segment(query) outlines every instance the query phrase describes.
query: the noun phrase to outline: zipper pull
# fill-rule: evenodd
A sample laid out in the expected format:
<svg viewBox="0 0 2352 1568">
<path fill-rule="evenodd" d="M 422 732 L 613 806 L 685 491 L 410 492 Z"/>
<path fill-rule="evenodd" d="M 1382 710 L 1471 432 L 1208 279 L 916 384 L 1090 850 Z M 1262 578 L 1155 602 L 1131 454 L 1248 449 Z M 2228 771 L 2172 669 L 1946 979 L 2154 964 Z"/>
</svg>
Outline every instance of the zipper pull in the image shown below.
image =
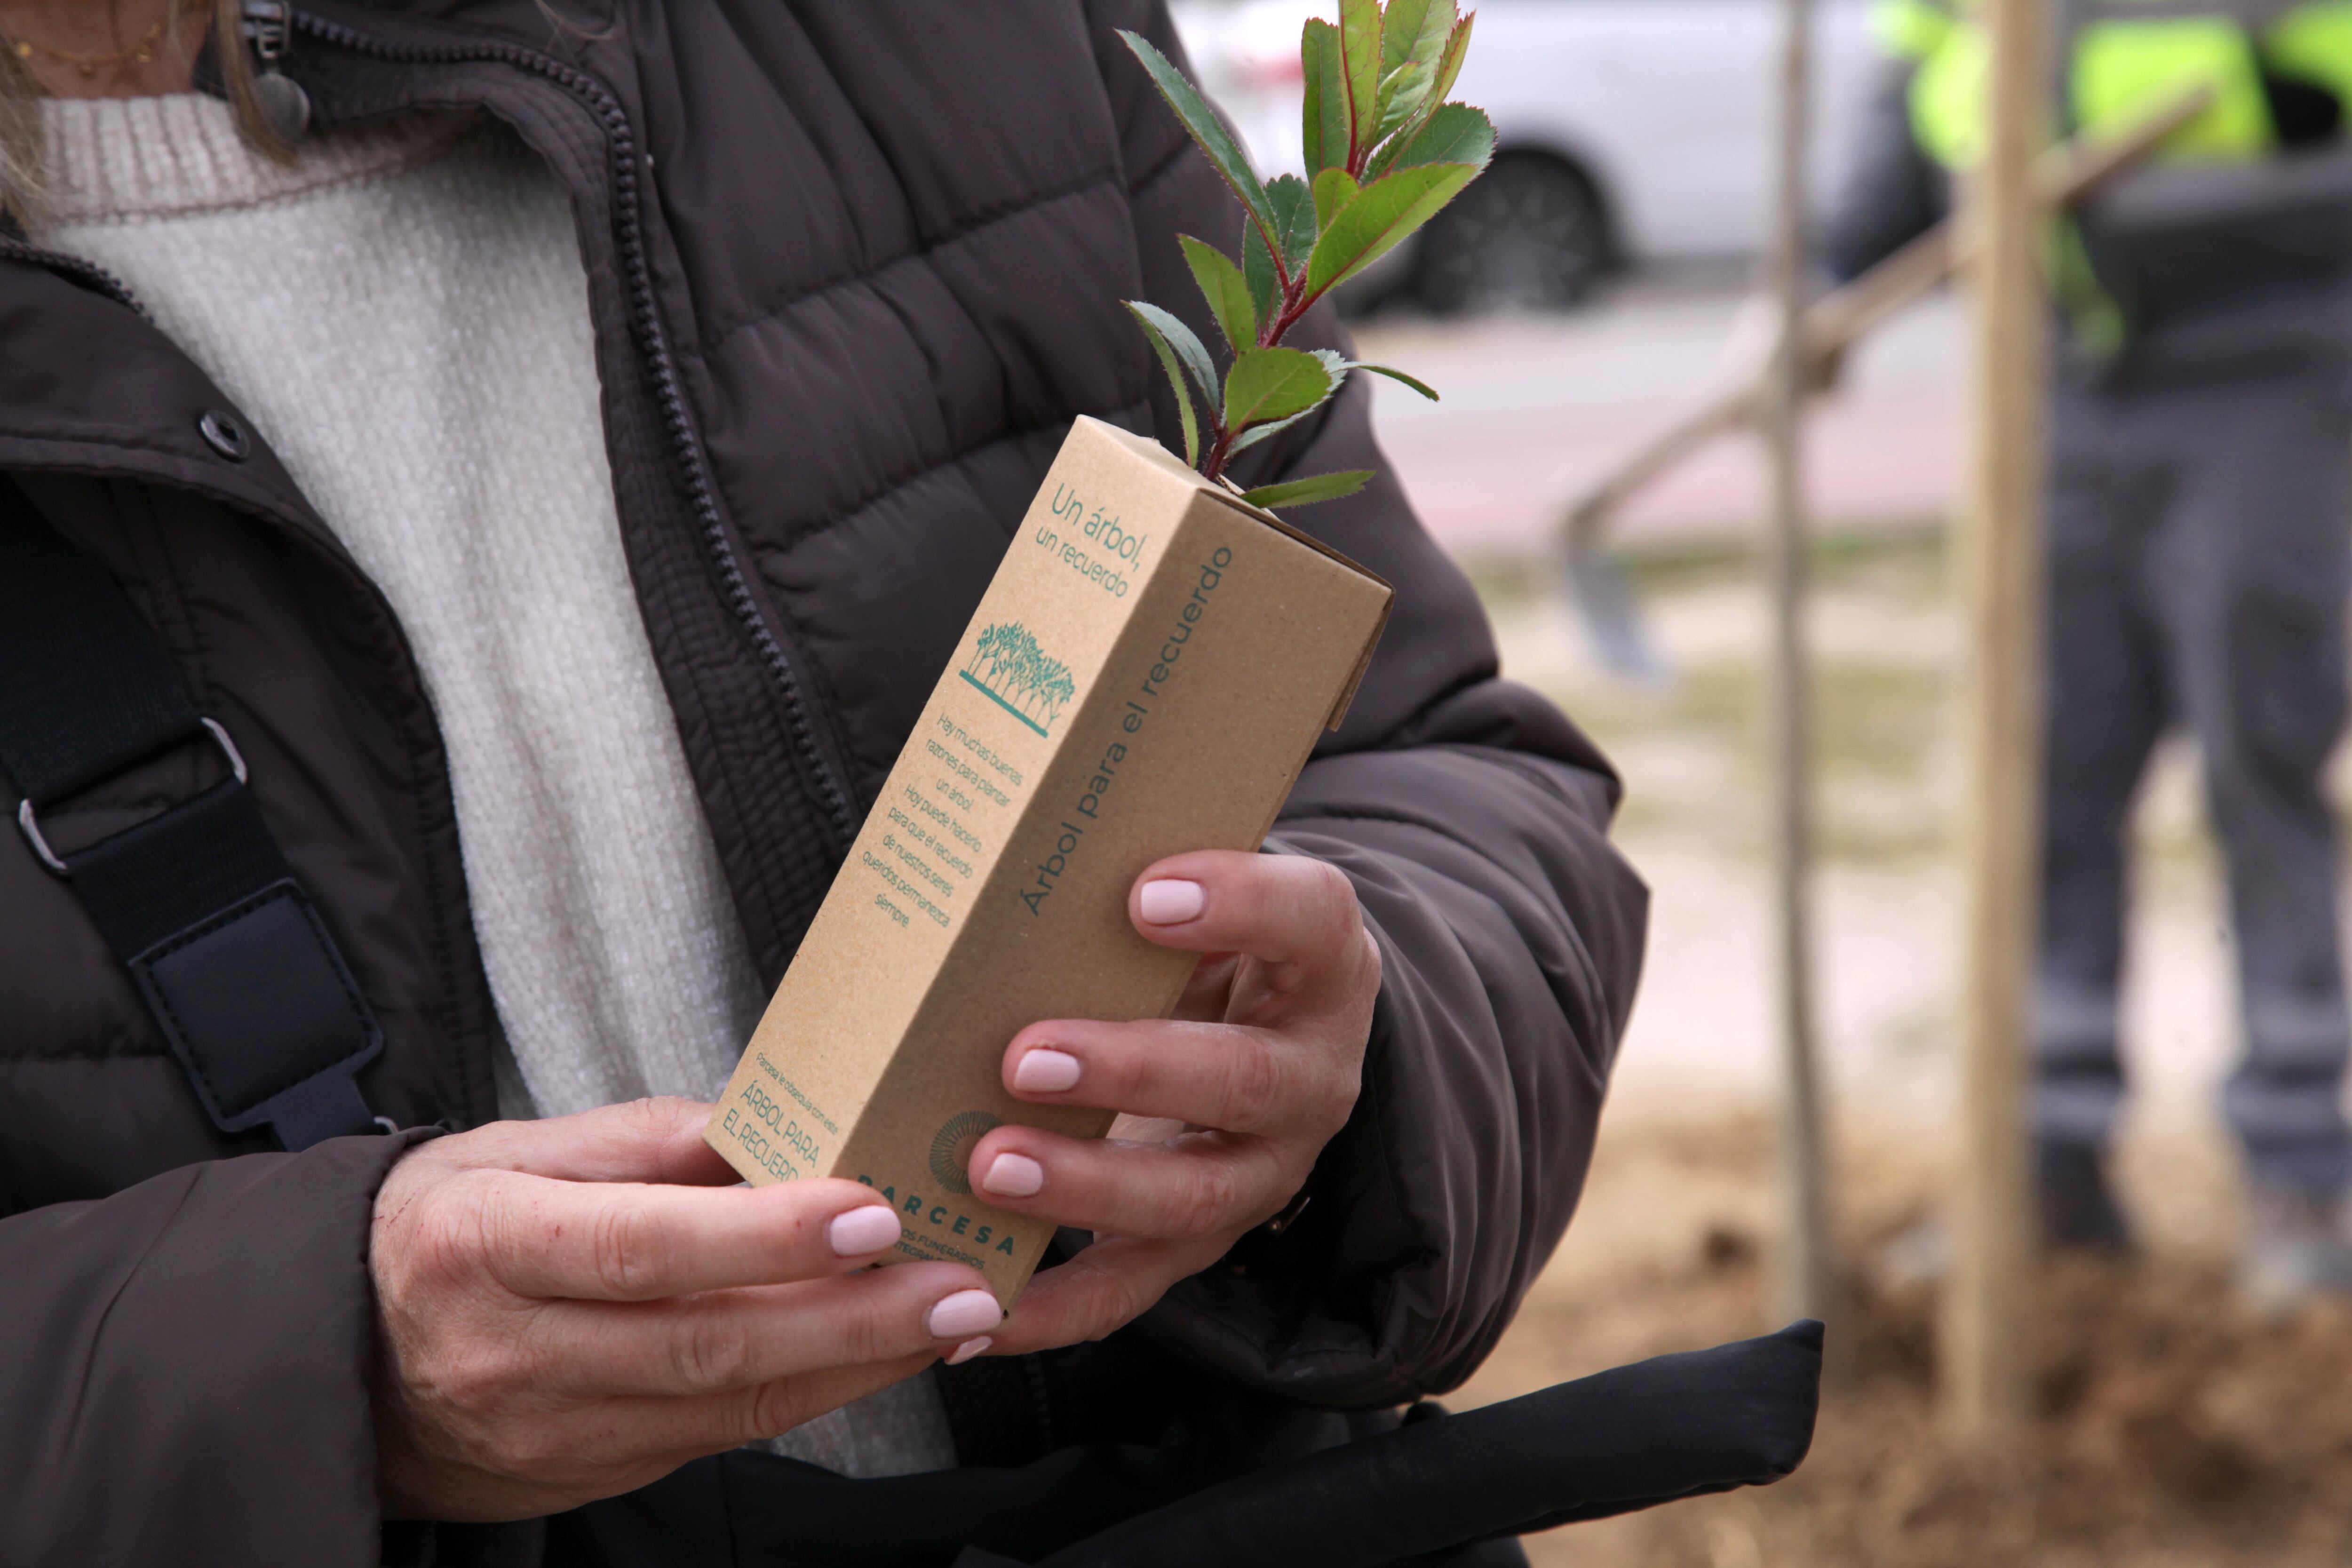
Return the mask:
<svg viewBox="0 0 2352 1568">
<path fill-rule="evenodd" d="M 267 128 L 285 144 L 299 142 L 308 132 L 311 117 L 311 101 L 305 89 L 283 73 L 279 62 L 291 47 L 290 5 L 283 0 L 243 0 L 241 33 L 250 44 L 260 69 L 252 81 L 255 100 Z"/>
</svg>

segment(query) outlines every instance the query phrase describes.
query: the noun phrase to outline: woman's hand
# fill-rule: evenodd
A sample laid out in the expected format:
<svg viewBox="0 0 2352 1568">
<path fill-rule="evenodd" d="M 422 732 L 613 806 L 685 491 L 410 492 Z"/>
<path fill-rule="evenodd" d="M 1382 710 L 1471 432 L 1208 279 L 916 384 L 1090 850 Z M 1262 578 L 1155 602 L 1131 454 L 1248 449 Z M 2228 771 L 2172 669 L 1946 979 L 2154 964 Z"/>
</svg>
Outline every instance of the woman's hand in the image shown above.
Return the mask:
<svg viewBox="0 0 2352 1568">
<path fill-rule="evenodd" d="M 1325 863 L 1291 856 L 1198 851 L 1150 867 L 1130 891 L 1129 917 L 1149 941 L 1205 954 L 1173 1019 L 1118 1023 L 1066 1020 L 1034 1024 L 1011 1041 L 1002 1067 L 1007 1089 L 1023 1100 L 1121 1111 L 1107 1140 L 1087 1142 L 1014 1124 L 992 1130 L 975 1145 L 969 1165 L 975 1191 L 999 1208 L 1096 1232 L 1096 1242 L 1073 1261 L 1040 1274 L 992 1342 L 998 1354 L 1101 1337 L 1147 1310 L 1175 1282 L 1217 1261 L 1244 1233 L 1282 1211 L 1301 1190 L 1323 1145 L 1344 1125 L 1355 1102 L 1381 966 L 1349 880 Z"/>
<path fill-rule="evenodd" d="M 373 1399 L 386 1516 L 480 1521 L 535 1517 L 646 1484 L 689 1459 L 782 1431 L 904 1377 L 997 1325 L 1001 1311 L 973 1270 L 929 1262 L 860 1273 L 899 1237 L 898 1219 L 872 1190 L 845 1181 L 804 1181 L 749 1189 L 699 1136 L 710 1107 L 672 1100 L 634 1102 L 548 1121 L 500 1123 L 420 1145 L 394 1166 L 374 1208 L 370 1264 L 378 1304 L 380 1352 Z"/>
</svg>

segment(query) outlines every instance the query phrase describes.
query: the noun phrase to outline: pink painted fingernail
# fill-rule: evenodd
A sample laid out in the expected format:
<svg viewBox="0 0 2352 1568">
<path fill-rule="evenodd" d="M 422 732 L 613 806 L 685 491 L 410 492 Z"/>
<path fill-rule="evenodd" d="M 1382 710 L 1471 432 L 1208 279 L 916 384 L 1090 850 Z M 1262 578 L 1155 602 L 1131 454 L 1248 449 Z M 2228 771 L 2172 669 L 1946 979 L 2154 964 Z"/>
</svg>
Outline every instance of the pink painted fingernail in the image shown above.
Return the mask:
<svg viewBox="0 0 2352 1568">
<path fill-rule="evenodd" d="M 992 1336 L 981 1336 L 964 1342 L 945 1358 L 945 1365 L 959 1365 L 982 1353 L 993 1344 Z"/>
<path fill-rule="evenodd" d="M 1181 923 L 1200 916 L 1205 905 L 1205 895 L 1202 885 L 1194 881 L 1177 879 L 1159 879 L 1143 884 L 1138 897 L 1139 913 L 1145 922 L 1157 925 Z"/>
<path fill-rule="evenodd" d="M 1024 1197 L 1034 1195 L 1043 1189 L 1045 1175 L 1042 1165 L 1034 1159 L 1017 1153 L 1005 1152 L 996 1155 L 980 1182 L 981 1189 L 996 1196 Z"/>
<path fill-rule="evenodd" d="M 1015 1065 L 1013 1085 L 1016 1089 L 1033 1092 L 1057 1092 L 1073 1089 L 1080 1079 L 1081 1064 L 1077 1058 L 1065 1052 L 1048 1047 L 1038 1047 L 1026 1051 Z"/>
<path fill-rule="evenodd" d="M 1001 1324 L 1003 1314 L 995 1298 L 987 1290 L 973 1289 L 954 1293 L 940 1300 L 929 1312 L 927 1327 L 933 1338 L 966 1341 Z"/>
<path fill-rule="evenodd" d="M 901 1226 L 893 1208 L 875 1203 L 856 1208 L 836 1216 L 828 1226 L 828 1241 L 838 1257 L 856 1257 L 877 1251 L 894 1243 L 901 1234 Z"/>
</svg>

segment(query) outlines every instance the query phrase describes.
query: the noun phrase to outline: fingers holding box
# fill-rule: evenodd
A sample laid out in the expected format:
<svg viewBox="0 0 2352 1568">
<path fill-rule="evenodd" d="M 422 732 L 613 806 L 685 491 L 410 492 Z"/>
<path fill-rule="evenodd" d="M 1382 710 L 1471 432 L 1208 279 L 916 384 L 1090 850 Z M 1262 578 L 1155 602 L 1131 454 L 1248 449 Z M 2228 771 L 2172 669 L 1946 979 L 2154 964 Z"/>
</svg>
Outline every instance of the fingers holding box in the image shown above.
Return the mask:
<svg viewBox="0 0 2352 1568">
<path fill-rule="evenodd" d="M 1244 1234 L 1288 1207 L 1304 1186 L 1325 1143 L 1346 1123 L 1359 1091 L 1381 963 L 1347 879 L 1332 868 L 1297 857 L 1203 852 L 1168 858 L 1148 868 L 1130 890 L 1128 911 L 1139 932 L 1163 945 L 1215 955 L 1213 984 L 1196 982 L 1178 1019 L 1113 1022 L 1055 1019 L 1022 1030 L 1001 1064 L 1006 1089 L 1031 1104 L 1083 1106 L 1123 1113 L 1109 1140 L 1081 1140 L 1027 1126 L 1000 1126 L 974 1144 L 968 1169 L 974 1191 L 1005 1210 L 1095 1232 L 1098 1240 L 1073 1261 L 1041 1275 L 997 1341 L 998 1353 L 1102 1333 L 1147 1309 L 1175 1281 L 1216 1261 Z"/>
<path fill-rule="evenodd" d="M 1341 1041 L 1255 1026 L 1151 1020 L 1123 1024 L 1066 1019 L 1024 1030 L 1007 1054 L 1004 1082 L 1014 1095 L 1035 1103 L 1081 1105 L 1261 1137 L 1312 1136 L 1318 1145 L 1343 1125 L 1359 1090 L 1360 1053 Z"/>
<path fill-rule="evenodd" d="M 676 1168 L 678 1133 L 694 1139 L 709 1109 L 674 1102 L 466 1132 L 417 1146 L 396 1163 L 377 1198 L 368 1262 L 377 1310 L 379 1371 L 372 1394 L 387 1515 L 472 1521 L 534 1517 L 638 1486 L 692 1457 L 769 1435 L 907 1375 L 992 1329 L 1002 1316 L 980 1273 L 949 1262 L 871 1270 L 899 1237 L 901 1222 L 871 1189 L 845 1181 L 803 1181 L 753 1189 L 612 1179 Z"/>
<path fill-rule="evenodd" d="M 1129 916 L 1139 932 L 1156 944 L 1207 953 L 1231 953 L 1255 962 L 1266 998 L 1287 997 L 1307 1007 L 1362 999 L 1369 1023 L 1369 999 L 1378 987 L 1379 955 L 1365 931 L 1353 887 L 1338 868 L 1301 856 L 1202 851 L 1163 858 L 1144 871 L 1129 892 Z"/>
</svg>

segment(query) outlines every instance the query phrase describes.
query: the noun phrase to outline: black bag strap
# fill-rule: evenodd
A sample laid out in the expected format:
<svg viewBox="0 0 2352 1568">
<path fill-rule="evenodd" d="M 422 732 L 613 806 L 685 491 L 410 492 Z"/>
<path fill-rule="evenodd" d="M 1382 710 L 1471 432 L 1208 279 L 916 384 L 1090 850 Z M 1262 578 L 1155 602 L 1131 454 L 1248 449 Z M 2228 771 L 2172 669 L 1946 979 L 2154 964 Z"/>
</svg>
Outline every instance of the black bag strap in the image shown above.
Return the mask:
<svg viewBox="0 0 2352 1568">
<path fill-rule="evenodd" d="M 1634 1511 L 1676 1500 L 1776 1482 L 1800 1466 L 1811 1443 L 1818 1408 L 1824 1325 L 1806 1319 L 1769 1335 L 1702 1351 L 1661 1356 L 1461 1414 L 1418 1421 L 1271 1469 L 1255 1471 L 1126 1521 L 1041 1559 L 1041 1568 L 1182 1568 L 1210 1563 L 1238 1568 L 1314 1563 L 1321 1568 L 1380 1568 L 1484 1540 Z M 956 1568 L 1019 1568 L 982 1550 L 967 1550 Z"/>
<path fill-rule="evenodd" d="M 127 967 L 214 1124 L 233 1133 L 268 1123 L 289 1151 L 376 1126 L 353 1076 L 382 1051 L 382 1033 L 327 929 L 285 859 L 246 785 L 246 765 L 226 727 L 197 712 L 167 655 L 103 566 L 53 531 L 16 488 L 0 480 L 0 766 L 21 792 L 16 822 L 29 851 L 71 889 L 108 944 Z M 38 815 L 177 745 L 217 745 L 232 775 L 126 830 L 68 854 L 56 853 L 42 831 Z"/>
</svg>

